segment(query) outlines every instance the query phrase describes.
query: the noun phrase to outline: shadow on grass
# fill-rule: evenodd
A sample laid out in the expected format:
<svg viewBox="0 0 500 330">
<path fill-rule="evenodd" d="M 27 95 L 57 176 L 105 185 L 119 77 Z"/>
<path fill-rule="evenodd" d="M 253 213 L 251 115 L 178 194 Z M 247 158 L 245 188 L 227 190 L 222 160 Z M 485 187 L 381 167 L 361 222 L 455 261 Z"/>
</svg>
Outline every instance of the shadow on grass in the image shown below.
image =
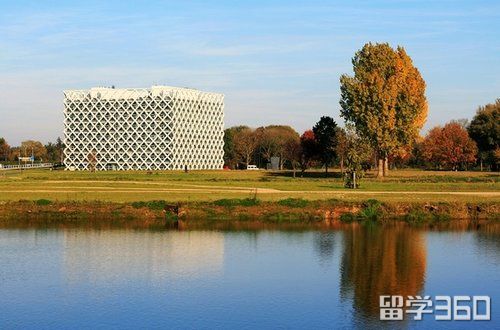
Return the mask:
<svg viewBox="0 0 500 330">
<path fill-rule="evenodd" d="M 337 171 L 333 172 L 329 172 L 326 174 L 325 172 L 317 171 L 307 171 L 303 173 L 299 171 L 296 172 L 296 177 L 299 178 L 342 178 L 342 173 Z M 285 170 L 281 171 L 273 171 L 265 172 L 265 175 L 269 177 L 293 177 L 293 171 L 288 170 Z"/>
</svg>

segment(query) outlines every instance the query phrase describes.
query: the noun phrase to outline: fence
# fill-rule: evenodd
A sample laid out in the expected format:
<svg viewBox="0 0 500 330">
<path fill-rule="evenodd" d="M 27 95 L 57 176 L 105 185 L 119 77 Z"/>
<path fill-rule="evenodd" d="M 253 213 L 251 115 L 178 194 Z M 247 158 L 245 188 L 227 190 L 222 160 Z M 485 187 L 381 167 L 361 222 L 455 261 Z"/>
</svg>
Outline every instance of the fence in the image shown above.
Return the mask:
<svg viewBox="0 0 500 330">
<path fill-rule="evenodd" d="M 5 170 L 16 170 L 33 169 L 48 168 L 52 168 L 54 164 L 50 163 L 37 163 L 33 164 L 13 165 L 1 165 L 0 163 L 0 171 Z"/>
</svg>

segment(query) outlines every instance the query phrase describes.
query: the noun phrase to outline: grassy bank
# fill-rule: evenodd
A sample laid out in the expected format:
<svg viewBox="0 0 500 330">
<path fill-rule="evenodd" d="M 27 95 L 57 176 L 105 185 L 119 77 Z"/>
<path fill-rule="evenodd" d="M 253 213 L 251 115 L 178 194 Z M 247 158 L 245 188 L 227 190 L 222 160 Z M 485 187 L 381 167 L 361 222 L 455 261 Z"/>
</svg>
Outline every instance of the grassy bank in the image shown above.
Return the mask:
<svg viewBox="0 0 500 330">
<path fill-rule="evenodd" d="M 372 199 L 361 202 L 355 202 L 339 200 L 311 200 L 288 198 L 275 201 L 264 201 L 257 199 L 247 198 L 245 199 L 225 199 L 201 202 L 171 203 L 162 200 L 125 203 L 77 201 L 54 201 L 46 199 L 4 202 L 0 204 L 0 225 L 9 226 L 15 223 L 47 223 L 51 224 L 86 223 L 102 223 L 127 225 L 162 226 L 179 220 L 187 222 L 207 221 L 211 222 L 256 221 L 262 223 L 281 223 L 286 224 L 295 223 L 325 225 L 334 225 L 338 223 L 345 223 L 369 221 L 380 222 L 403 221 L 413 224 L 439 223 L 458 220 L 495 222 L 500 220 L 500 204 L 491 202 L 477 203 L 449 202 L 430 203 L 408 202 L 384 202 Z"/>
<path fill-rule="evenodd" d="M 460 219 L 489 221 L 498 219 L 500 200 L 500 177 L 498 173 L 478 172 L 439 172 L 415 170 L 391 171 L 389 177 L 379 180 L 369 173 L 358 190 L 344 189 L 340 172 L 332 171 L 326 179 L 323 172 L 309 171 L 302 177 L 293 178 L 290 171 L 195 171 L 187 173 L 176 171 L 150 172 L 79 172 L 35 170 L 20 172 L 0 172 L 0 219 L 4 223 L 16 221 L 83 222 L 112 222 L 163 225 L 168 217 L 189 221 L 256 221 L 266 223 L 296 223 L 321 224 L 337 222 L 379 221 L 400 220 L 416 224 Z M 179 204 L 181 209 L 173 210 Z"/>
</svg>

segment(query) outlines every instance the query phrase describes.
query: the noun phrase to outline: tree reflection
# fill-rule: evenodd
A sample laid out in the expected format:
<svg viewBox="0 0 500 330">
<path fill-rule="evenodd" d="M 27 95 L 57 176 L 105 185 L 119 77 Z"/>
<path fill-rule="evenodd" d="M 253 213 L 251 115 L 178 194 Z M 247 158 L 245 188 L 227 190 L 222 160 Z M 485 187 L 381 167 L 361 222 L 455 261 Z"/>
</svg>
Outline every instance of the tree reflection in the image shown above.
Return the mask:
<svg viewBox="0 0 500 330">
<path fill-rule="evenodd" d="M 476 235 L 475 234 L 476 247 L 477 253 L 484 256 L 493 263 L 500 264 L 500 225 L 496 223 L 481 226 Z"/>
<path fill-rule="evenodd" d="M 426 266 L 426 253 L 422 234 L 417 230 L 405 226 L 383 227 L 370 225 L 352 226 L 352 228 L 344 231 L 341 277 L 341 297 L 352 297 L 355 310 L 369 317 L 379 317 L 379 295 L 400 295 L 404 296 L 421 294 L 424 285 Z"/>
</svg>

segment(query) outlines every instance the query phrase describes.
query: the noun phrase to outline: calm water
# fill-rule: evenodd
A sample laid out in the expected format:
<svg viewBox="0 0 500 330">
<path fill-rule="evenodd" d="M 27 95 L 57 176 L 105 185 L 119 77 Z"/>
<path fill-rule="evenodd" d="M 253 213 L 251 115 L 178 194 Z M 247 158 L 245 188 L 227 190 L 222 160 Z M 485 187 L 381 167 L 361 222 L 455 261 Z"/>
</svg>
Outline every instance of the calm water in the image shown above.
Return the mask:
<svg viewBox="0 0 500 330">
<path fill-rule="evenodd" d="M 0 229 L 0 328 L 252 328 L 371 328 L 388 326 L 406 328 L 500 328 L 500 228 L 492 226 L 477 230 L 428 230 L 404 227 L 353 226 L 331 231 L 285 231 L 275 230 L 245 231 L 155 231 L 69 229 Z M 378 298 L 380 294 L 419 295 L 490 295 L 492 300 L 492 322 L 436 322 L 433 315 L 424 315 L 424 321 L 402 321 L 391 324 L 379 322 Z"/>
</svg>

